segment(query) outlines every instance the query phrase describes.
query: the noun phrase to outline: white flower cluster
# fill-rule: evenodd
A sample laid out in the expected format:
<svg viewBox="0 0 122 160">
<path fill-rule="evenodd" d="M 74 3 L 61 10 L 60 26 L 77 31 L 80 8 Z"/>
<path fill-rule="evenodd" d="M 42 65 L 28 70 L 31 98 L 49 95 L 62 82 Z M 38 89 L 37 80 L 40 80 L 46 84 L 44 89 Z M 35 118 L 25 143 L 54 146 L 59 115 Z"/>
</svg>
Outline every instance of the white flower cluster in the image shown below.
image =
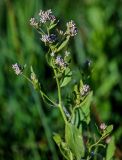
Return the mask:
<svg viewBox="0 0 122 160">
<path fill-rule="evenodd" d="M 17 64 L 13 64 L 12 67 L 15 72 L 16 75 L 22 74 L 22 69 L 20 65 L 16 63 Z"/>
<path fill-rule="evenodd" d="M 30 25 L 37 28 L 38 26 L 38 22 L 34 19 L 36 18 L 31 18 L 30 21 Z"/>
<path fill-rule="evenodd" d="M 49 42 L 49 36 L 46 34 L 42 35 L 42 36 L 41 40 L 45 43 Z"/>
<path fill-rule="evenodd" d="M 84 84 L 80 91 L 81 96 L 85 96 L 89 91 L 90 89 L 89 85 L 85 84 L 85 86 Z"/>
<path fill-rule="evenodd" d="M 41 40 L 45 43 L 51 43 L 55 42 L 56 39 L 56 35 L 52 34 L 48 35 L 47 34 L 43 34 Z"/>
<path fill-rule="evenodd" d="M 52 13 L 51 9 L 50 9 L 46 11 L 44 11 L 40 10 L 39 14 L 38 14 L 40 18 L 39 22 L 37 22 L 35 18 L 31 18 L 30 21 L 30 25 L 36 28 L 40 27 L 39 26 L 39 24 L 44 23 L 46 23 L 48 21 L 54 22 L 56 19 L 56 18 Z"/>
<path fill-rule="evenodd" d="M 62 57 L 61 56 L 57 56 L 55 60 L 55 63 L 61 67 L 62 68 L 66 67 L 66 63 Z"/>
<path fill-rule="evenodd" d="M 39 14 L 40 18 L 40 22 L 42 23 L 46 23 L 47 21 L 51 21 L 52 22 L 56 20 L 55 16 L 53 15 L 51 9 L 50 9 L 46 11 L 44 11 L 40 10 Z"/>
<path fill-rule="evenodd" d="M 77 29 L 76 25 L 72 19 L 69 23 L 68 21 L 66 25 L 67 25 L 67 33 L 71 36 L 75 36 L 77 33 Z"/>
</svg>

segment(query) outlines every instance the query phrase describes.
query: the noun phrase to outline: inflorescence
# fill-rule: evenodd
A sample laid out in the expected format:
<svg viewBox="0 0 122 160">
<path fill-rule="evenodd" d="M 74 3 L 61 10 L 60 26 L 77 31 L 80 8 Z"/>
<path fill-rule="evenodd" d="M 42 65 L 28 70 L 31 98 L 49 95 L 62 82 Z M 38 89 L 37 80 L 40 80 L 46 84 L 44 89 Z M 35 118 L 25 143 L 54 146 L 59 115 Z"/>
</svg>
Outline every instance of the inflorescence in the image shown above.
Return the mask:
<svg viewBox="0 0 122 160">
<path fill-rule="evenodd" d="M 55 60 L 55 62 L 59 67 L 64 68 L 66 67 L 66 63 L 62 57 L 61 56 L 57 56 Z"/>
<path fill-rule="evenodd" d="M 31 18 L 30 21 L 30 25 L 36 28 L 38 28 L 38 23 L 35 18 Z"/>
<path fill-rule="evenodd" d="M 56 41 L 56 35 L 52 34 L 48 35 L 47 34 L 43 34 L 41 40 L 45 43 L 52 43 Z"/>
<path fill-rule="evenodd" d="M 71 35 L 69 36 L 73 36 L 77 35 L 77 29 L 76 25 L 72 19 L 71 21 L 66 24 L 67 26 L 67 34 Z"/>
<path fill-rule="evenodd" d="M 70 37 L 74 37 L 77 33 L 77 29 L 76 25 L 73 20 L 70 21 L 66 23 L 66 31 L 62 31 L 62 30 L 56 28 L 55 31 L 51 29 L 57 26 L 59 20 L 57 20 L 55 16 L 53 14 L 50 8 L 49 10 L 45 11 L 40 10 L 39 14 L 39 20 L 38 22 L 35 18 L 31 18 L 30 21 L 30 25 L 37 29 L 41 35 L 41 36 L 40 40 L 45 43 L 46 46 L 49 46 L 50 50 L 50 55 L 53 59 L 54 65 L 55 65 L 61 69 L 63 69 L 67 67 L 68 65 L 67 58 L 70 54 L 70 52 L 66 51 L 68 50 L 64 51 L 64 56 L 58 53 L 58 55 L 55 53 L 60 51 L 58 51 L 59 44 L 63 43 L 62 40 L 63 39 L 68 39 L 68 41 Z M 54 33 L 51 32 L 53 31 Z M 55 45 L 56 47 L 53 46 Z"/>
<path fill-rule="evenodd" d="M 12 67 L 16 75 L 22 74 L 22 68 L 19 64 L 15 63 L 17 64 L 13 64 Z"/>
<path fill-rule="evenodd" d="M 50 25 L 56 25 L 58 21 L 56 23 L 56 18 L 52 13 L 51 9 L 50 9 L 46 11 L 44 11 L 40 10 L 39 15 L 38 13 L 39 17 L 39 21 L 38 22 L 35 18 L 31 18 L 30 21 L 30 25 L 37 29 L 39 32 L 41 26 L 41 32 L 42 30 L 42 26 L 43 24 L 46 25 L 46 26 L 48 29 L 53 26 Z M 57 32 L 61 35 L 69 35 L 71 37 L 75 36 L 77 33 L 77 29 L 76 25 L 72 19 L 71 21 L 67 22 L 66 27 L 67 25 L 67 28 L 65 32 L 64 32 L 61 30 L 60 30 Z M 51 43 L 55 42 L 56 38 L 56 35 L 54 34 L 50 34 L 49 31 L 47 35 L 45 32 L 42 32 L 41 42 L 42 40 L 45 43 Z M 47 23 L 48 21 L 48 25 Z"/>
<path fill-rule="evenodd" d="M 56 19 L 56 18 L 52 13 L 51 9 L 50 9 L 46 11 L 44 11 L 40 10 L 39 14 L 40 18 L 40 23 L 46 23 L 48 21 L 54 22 Z"/>
<path fill-rule="evenodd" d="M 58 22 L 58 21 L 54 15 L 53 14 L 50 8 L 49 10 L 44 11 L 40 10 L 40 12 L 38 14 L 39 17 L 38 20 L 34 18 L 34 17 L 30 19 L 30 25 L 34 27 L 39 32 L 41 36 L 40 40 L 45 43 L 46 46 L 49 46 L 50 56 L 51 57 L 53 58 L 54 65 L 55 65 L 61 69 L 65 69 L 68 65 L 68 61 L 67 58 L 70 54 L 70 52 L 66 50 L 63 55 L 59 54 L 57 56 L 56 52 L 59 52 L 58 50 L 58 46 L 59 48 L 62 42 L 63 44 L 62 39 L 66 40 L 68 36 L 68 41 L 70 36 L 71 38 L 77 34 L 77 30 L 76 25 L 73 20 L 70 21 L 66 23 L 66 31 L 63 31 L 56 28 L 55 31 L 51 29 L 57 26 Z M 17 64 L 12 65 L 12 67 L 17 75 L 21 74 L 22 73 L 22 69 L 21 66 L 16 63 Z M 63 36 L 63 38 L 61 37 L 60 36 Z M 53 31 L 54 33 L 51 32 Z M 59 38 L 58 35 L 59 33 Z M 55 45 L 56 47 L 53 46 Z M 55 33 L 57 32 L 57 34 Z"/>
<path fill-rule="evenodd" d="M 83 86 L 80 90 L 80 92 L 81 96 L 85 96 L 89 91 L 90 89 L 89 85 L 86 84 L 84 85 Z"/>
</svg>

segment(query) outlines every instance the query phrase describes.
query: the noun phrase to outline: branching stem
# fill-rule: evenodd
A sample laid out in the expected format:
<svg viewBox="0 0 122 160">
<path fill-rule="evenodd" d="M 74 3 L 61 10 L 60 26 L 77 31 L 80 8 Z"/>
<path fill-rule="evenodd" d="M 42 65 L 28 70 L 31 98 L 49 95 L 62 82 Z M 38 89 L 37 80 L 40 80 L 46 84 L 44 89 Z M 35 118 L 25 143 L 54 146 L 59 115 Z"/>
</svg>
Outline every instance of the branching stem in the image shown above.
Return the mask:
<svg viewBox="0 0 122 160">
<path fill-rule="evenodd" d="M 43 99 L 43 97 L 44 97 L 55 106 L 57 107 L 59 105 L 57 104 L 52 100 L 42 91 L 40 87 L 38 89 Z M 28 80 L 33 86 L 33 83 L 31 79 L 26 76 L 27 75 L 22 74 L 25 79 Z"/>
</svg>

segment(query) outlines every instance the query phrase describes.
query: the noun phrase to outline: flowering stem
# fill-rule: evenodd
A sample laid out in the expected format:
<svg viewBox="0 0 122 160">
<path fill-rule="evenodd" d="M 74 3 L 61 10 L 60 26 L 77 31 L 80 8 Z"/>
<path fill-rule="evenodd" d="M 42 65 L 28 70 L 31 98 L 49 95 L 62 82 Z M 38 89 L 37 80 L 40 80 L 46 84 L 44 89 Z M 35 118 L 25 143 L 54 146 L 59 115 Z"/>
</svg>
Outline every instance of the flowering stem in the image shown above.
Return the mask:
<svg viewBox="0 0 122 160">
<path fill-rule="evenodd" d="M 61 91 L 58 78 L 57 79 L 57 74 L 55 69 L 53 68 L 56 80 L 58 91 L 59 105 L 58 106 L 59 108 L 65 123 L 67 123 L 67 120 L 64 112 L 62 106 L 61 93 Z"/>
</svg>

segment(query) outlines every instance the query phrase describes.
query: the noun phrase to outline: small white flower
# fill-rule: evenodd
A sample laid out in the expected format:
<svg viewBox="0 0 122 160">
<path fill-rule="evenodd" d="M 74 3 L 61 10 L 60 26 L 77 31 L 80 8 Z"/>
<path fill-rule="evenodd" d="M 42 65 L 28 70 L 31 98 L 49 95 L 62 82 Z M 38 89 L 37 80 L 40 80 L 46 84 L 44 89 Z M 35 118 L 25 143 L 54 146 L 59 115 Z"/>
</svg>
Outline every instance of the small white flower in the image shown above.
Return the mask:
<svg viewBox="0 0 122 160">
<path fill-rule="evenodd" d="M 53 56 L 54 58 L 54 52 L 53 52 L 50 54 L 52 58 Z"/>
<path fill-rule="evenodd" d="M 15 72 L 16 75 L 22 74 L 22 69 L 20 65 L 16 63 L 17 64 L 13 64 L 12 67 Z"/>
<path fill-rule="evenodd" d="M 100 129 L 103 130 L 105 130 L 107 126 L 106 127 L 105 123 L 101 123 L 100 125 Z"/>
<path fill-rule="evenodd" d="M 84 85 L 83 86 L 80 90 L 80 92 L 81 96 L 85 96 L 89 91 L 90 89 L 89 85 L 86 84 Z"/>
<path fill-rule="evenodd" d="M 71 54 L 70 53 L 69 51 L 65 51 L 65 57 L 67 57 Z"/>
<path fill-rule="evenodd" d="M 59 34 L 62 35 L 65 33 L 61 30 L 59 30 Z"/>
<path fill-rule="evenodd" d="M 49 36 L 46 34 L 42 35 L 42 36 L 41 40 L 45 43 L 49 42 Z"/>
<path fill-rule="evenodd" d="M 55 63 L 61 67 L 62 68 L 66 67 L 66 64 L 64 60 L 61 56 L 57 56 L 55 60 Z"/>
<path fill-rule="evenodd" d="M 55 61 L 57 65 L 58 64 L 60 63 L 64 60 L 60 57 L 62 56 L 57 56 Z"/>
</svg>

